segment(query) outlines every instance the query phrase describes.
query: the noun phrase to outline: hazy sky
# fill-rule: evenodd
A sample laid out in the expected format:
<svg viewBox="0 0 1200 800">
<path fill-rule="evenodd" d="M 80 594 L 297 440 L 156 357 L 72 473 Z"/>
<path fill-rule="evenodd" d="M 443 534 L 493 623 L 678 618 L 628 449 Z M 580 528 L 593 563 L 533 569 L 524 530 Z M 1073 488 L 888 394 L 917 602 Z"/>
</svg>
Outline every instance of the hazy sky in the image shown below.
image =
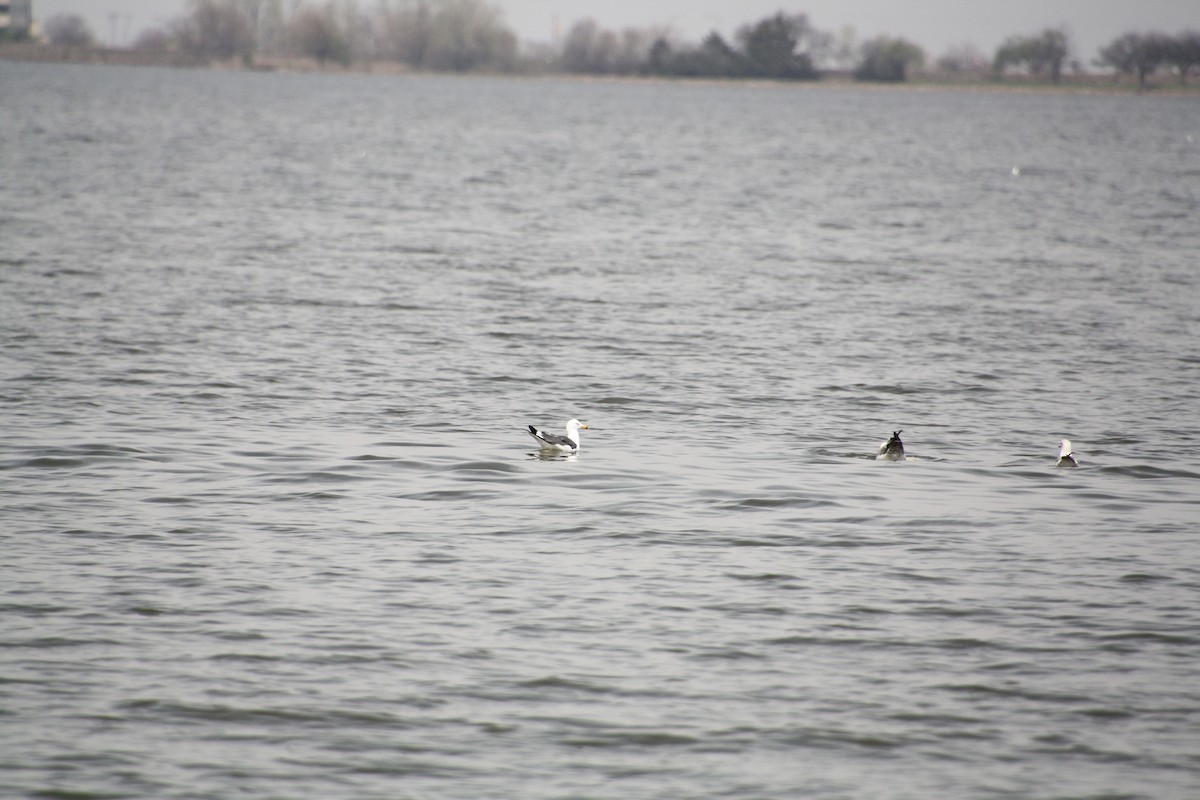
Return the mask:
<svg viewBox="0 0 1200 800">
<path fill-rule="evenodd" d="M 592 0 L 492 0 L 492 4 L 503 10 L 506 22 L 523 41 L 550 41 L 556 23 L 563 32 L 579 19 L 592 18 L 606 28 L 643 27 L 667 23 L 689 40 L 697 41 L 714 29 L 729 38 L 739 26 L 777 12 L 806 13 L 817 28 L 835 33 L 851 25 L 861 40 L 882 34 L 901 36 L 923 46 L 934 58 L 956 44 L 972 44 L 988 56 L 1007 36 L 1035 34 L 1045 27 L 1065 26 L 1074 41 L 1077 54 L 1089 64 L 1099 47 L 1126 31 L 1158 30 L 1168 33 L 1200 28 L 1200 2 L 1193 0 L 790 0 Z M 42 20 L 57 13 L 74 13 L 86 18 L 101 41 L 126 44 L 142 30 L 182 15 L 186 0 L 34 0 L 35 15 Z M 357 0 L 360 8 L 373 8 L 376 0 Z M 323 5 L 326 0 L 308 0 L 310 5 Z"/>
</svg>

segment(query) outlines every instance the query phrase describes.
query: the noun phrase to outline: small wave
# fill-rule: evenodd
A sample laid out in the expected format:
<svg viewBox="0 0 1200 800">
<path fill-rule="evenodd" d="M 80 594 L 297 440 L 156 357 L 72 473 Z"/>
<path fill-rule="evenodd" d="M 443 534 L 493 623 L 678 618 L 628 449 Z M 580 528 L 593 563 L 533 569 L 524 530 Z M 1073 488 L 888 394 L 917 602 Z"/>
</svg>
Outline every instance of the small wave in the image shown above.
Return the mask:
<svg viewBox="0 0 1200 800">
<path fill-rule="evenodd" d="M 1064 703 L 1077 703 L 1086 702 L 1092 699 L 1088 696 L 1070 692 L 1039 691 L 1005 686 L 993 686 L 985 684 L 944 684 L 934 688 L 955 693 L 995 696 L 1005 698 L 1013 698 L 1041 702 Z"/>
<path fill-rule="evenodd" d="M 44 456 L 17 463 L 14 467 L 24 467 L 50 469 L 68 468 L 81 467 L 86 465 L 88 461 L 84 459 L 58 456 Z"/>
<path fill-rule="evenodd" d="M 155 459 L 148 451 L 133 447 L 100 443 L 90 443 L 59 448 L 34 450 L 32 456 L 23 460 L 18 459 L 5 464 L 0 464 L 0 470 L 22 468 L 45 469 L 71 469 L 118 459 L 134 458 L 143 459 Z"/>
<path fill-rule="evenodd" d="M 326 725 L 346 723 L 358 727 L 380 726 L 385 727 L 408 727 L 408 723 L 395 715 L 381 712 L 350 711 L 339 709 L 308 708 L 301 706 L 275 707 L 241 707 L 224 704 L 205 704 L 174 702 L 151 698 L 144 698 L 124 702 L 118 705 L 120 709 L 139 714 L 171 719 L 197 720 L 207 722 L 221 722 L 235 724 L 258 724 L 274 722 L 284 724 L 317 724 Z"/>
<path fill-rule="evenodd" d="M 835 637 L 798 634 L 764 640 L 765 644 L 773 646 L 796 647 L 796 646 L 845 647 L 870 649 L 879 646 L 879 642 L 872 642 L 860 637 Z"/>
<path fill-rule="evenodd" d="M 1136 716 L 1135 712 L 1124 708 L 1096 707 L 1081 710 L 1075 713 L 1092 719 L 1103 720 L 1121 720 L 1130 719 Z"/>
<path fill-rule="evenodd" d="M 314 491 L 312 492 L 304 492 L 292 495 L 292 499 L 307 500 L 316 500 L 320 501 L 331 500 L 339 500 L 344 499 L 346 495 L 339 493 L 324 491 Z"/>
<path fill-rule="evenodd" d="M 796 576 L 790 574 L 776 573 L 753 573 L 747 574 L 727 573 L 728 577 L 737 580 L 753 582 L 778 583 L 781 582 L 792 582 L 796 580 Z"/>
<path fill-rule="evenodd" d="M 43 800 L 116 800 L 129 796 L 124 792 L 119 793 L 87 790 L 83 789 L 43 789 L 30 796 Z M 116 764 L 133 762 L 126 760 L 107 756 L 101 761 L 96 763 L 109 762 Z M 83 759 L 75 759 L 80 762 Z"/>
<path fill-rule="evenodd" d="M 1100 473 L 1142 479 L 1184 478 L 1193 480 L 1200 479 L 1200 474 L 1188 470 L 1176 468 L 1172 469 L 1153 466 L 1146 464 L 1124 466 L 1104 467 L 1099 468 Z"/>
<path fill-rule="evenodd" d="M 886 384 L 874 384 L 857 383 L 845 385 L 827 385 L 819 387 L 821 392 L 848 392 L 852 393 L 873 392 L 883 394 L 906 395 L 913 395 L 926 393 L 924 389 L 914 388 L 910 385 Z"/>
<path fill-rule="evenodd" d="M 474 490 L 460 489 L 447 489 L 426 491 L 402 496 L 404 499 L 417 501 L 428 502 L 470 500 L 484 500 L 493 498 L 495 493 Z"/>
<path fill-rule="evenodd" d="M 502 473 L 512 474 L 523 472 L 520 468 L 511 464 L 495 461 L 474 461 L 452 464 L 443 468 L 444 471 L 457 472 L 469 472 Z"/>
<path fill-rule="evenodd" d="M 581 680 L 564 678 L 556 675 L 520 682 L 519 686 L 541 690 L 546 689 L 562 689 L 592 693 L 602 693 L 606 694 L 612 692 L 609 688 Z"/>
<path fill-rule="evenodd" d="M 598 405 L 613 406 L 617 407 L 622 406 L 635 406 L 644 401 L 636 398 L 615 395 L 600 398 L 594 402 Z"/>
<path fill-rule="evenodd" d="M 836 507 L 840 505 L 834 501 L 804 497 L 750 497 L 730 502 L 719 503 L 718 507 L 731 508 L 763 509 L 776 508 L 807 508 Z"/>
<path fill-rule="evenodd" d="M 573 736 L 565 738 L 563 743 L 569 746 L 585 748 L 608 748 L 619 749 L 632 748 L 675 747 L 695 745 L 701 741 L 697 737 L 658 730 L 622 730 L 595 733 L 585 736 Z"/>
<path fill-rule="evenodd" d="M 366 480 L 368 476 L 361 474 L 355 474 L 349 471 L 327 470 L 319 470 L 309 472 L 281 475 L 269 475 L 263 476 L 264 482 L 272 484 L 330 483 L 347 482 Z"/>
<path fill-rule="evenodd" d="M 56 615 L 75 610 L 71 607 L 59 605 L 40 603 L 0 603 L 0 613 L 14 613 L 23 616 L 31 616 L 35 617 Z"/>
<path fill-rule="evenodd" d="M 1130 573 L 1121 577 L 1119 580 L 1124 583 L 1142 584 L 1169 581 L 1172 579 L 1168 576 L 1144 573 Z"/>
<path fill-rule="evenodd" d="M 1114 634 L 1104 635 L 1097 637 L 1100 641 L 1116 644 L 1130 642 L 1141 642 L 1157 644 L 1186 645 L 1191 646 L 1197 644 L 1200 640 L 1197 636 L 1193 635 L 1166 633 L 1154 631 L 1131 631 Z"/>
<path fill-rule="evenodd" d="M 285 660 L 277 656 L 258 653 L 217 653 L 208 657 L 208 660 L 219 662 L 237 662 L 257 664 L 266 663 L 279 663 Z"/>
<path fill-rule="evenodd" d="M 884 750 L 900 748 L 911 743 L 907 737 L 886 735 L 878 732 L 863 732 L 839 728 L 810 728 L 802 730 L 790 732 L 780 738 L 783 743 L 794 746 L 826 748 L 834 747 L 839 748 L 846 745 L 873 750 Z"/>
<path fill-rule="evenodd" d="M 384 441 L 377 443 L 377 446 L 384 447 L 417 448 L 450 448 L 456 445 L 444 442 L 428 441 Z"/>
<path fill-rule="evenodd" d="M 963 606 L 925 606 L 909 612 L 915 615 L 954 619 L 963 618 L 995 617 L 999 615 L 997 611 L 981 608 L 975 608 Z"/>
<path fill-rule="evenodd" d="M 44 649 L 51 649 L 98 646 L 107 647 L 119 647 L 122 643 L 115 640 L 102 638 L 74 638 L 58 636 L 49 636 L 26 640 L 14 640 L 10 639 L 5 642 L 5 647 L 13 648 Z"/>
</svg>

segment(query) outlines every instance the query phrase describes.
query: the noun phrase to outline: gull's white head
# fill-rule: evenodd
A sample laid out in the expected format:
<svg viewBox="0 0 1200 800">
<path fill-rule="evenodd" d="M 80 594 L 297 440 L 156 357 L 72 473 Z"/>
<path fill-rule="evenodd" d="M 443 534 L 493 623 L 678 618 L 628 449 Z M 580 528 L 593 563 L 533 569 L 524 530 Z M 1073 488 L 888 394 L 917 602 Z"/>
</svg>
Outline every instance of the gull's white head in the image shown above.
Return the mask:
<svg viewBox="0 0 1200 800">
<path fill-rule="evenodd" d="M 589 429 L 588 425 L 582 423 L 576 419 L 571 419 L 566 424 L 567 431 L 574 433 L 581 429 Z"/>
<path fill-rule="evenodd" d="M 1063 439 L 1060 443 L 1059 459 L 1072 454 L 1072 445 L 1071 441 L 1067 439 Z"/>
</svg>

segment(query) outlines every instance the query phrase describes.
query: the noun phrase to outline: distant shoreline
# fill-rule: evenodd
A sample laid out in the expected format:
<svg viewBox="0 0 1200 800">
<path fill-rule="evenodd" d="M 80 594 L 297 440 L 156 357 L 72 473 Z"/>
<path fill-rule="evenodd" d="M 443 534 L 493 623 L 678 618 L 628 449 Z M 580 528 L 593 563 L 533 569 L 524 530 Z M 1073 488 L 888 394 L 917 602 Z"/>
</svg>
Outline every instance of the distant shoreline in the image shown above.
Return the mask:
<svg viewBox="0 0 1200 800">
<path fill-rule="evenodd" d="M 659 82 L 704 85 L 784 86 L 846 88 L 881 91 L 946 90 L 990 92 L 1022 92 L 1174 95 L 1200 95 L 1200 81 L 1194 80 L 1182 86 L 1174 76 L 1152 75 L 1145 90 L 1141 89 L 1132 76 L 1089 73 L 1064 75 L 1058 83 L 1032 76 L 1010 75 L 997 79 L 987 72 L 960 73 L 915 72 L 904 82 L 856 81 L 849 72 L 826 72 L 817 80 L 794 81 L 736 78 L 693 78 L 644 75 L 590 74 L 531 69 L 508 72 L 443 72 L 417 71 L 400 64 L 382 61 L 359 63 L 343 66 L 335 64 L 322 65 L 313 59 L 281 56 L 261 56 L 247 66 L 239 61 L 211 62 L 182 54 L 96 47 L 74 47 L 23 42 L 0 42 L 0 61 L 237 70 L 267 72 L 467 77 L 479 76 L 613 82 Z"/>
</svg>

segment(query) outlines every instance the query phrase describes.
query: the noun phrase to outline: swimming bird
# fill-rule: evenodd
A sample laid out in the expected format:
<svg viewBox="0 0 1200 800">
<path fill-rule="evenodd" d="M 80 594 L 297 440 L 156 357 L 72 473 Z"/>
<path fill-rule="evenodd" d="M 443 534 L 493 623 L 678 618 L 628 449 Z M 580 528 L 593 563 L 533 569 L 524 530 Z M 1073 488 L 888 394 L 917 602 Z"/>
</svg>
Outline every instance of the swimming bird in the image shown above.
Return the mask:
<svg viewBox="0 0 1200 800">
<path fill-rule="evenodd" d="M 1073 453 L 1072 444 L 1069 439 L 1063 439 L 1060 443 L 1060 449 L 1056 466 L 1069 468 L 1078 466 L 1078 462 Z"/>
<path fill-rule="evenodd" d="M 905 460 L 904 446 L 900 438 L 900 434 L 903 430 L 893 431 L 891 438 L 881 444 L 875 460 L 894 461 L 901 461 Z"/>
<path fill-rule="evenodd" d="M 580 446 L 579 429 L 589 429 L 589 426 L 580 422 L 576 419 L 571 419 L 565 425 L 566 436 L 549 433 L 539 429 L 532 425 L 528 426 L 529 433 L 538 443 L 540 448 L 545 451 L 570 452 L 578 452 Z"/>
</svg>

